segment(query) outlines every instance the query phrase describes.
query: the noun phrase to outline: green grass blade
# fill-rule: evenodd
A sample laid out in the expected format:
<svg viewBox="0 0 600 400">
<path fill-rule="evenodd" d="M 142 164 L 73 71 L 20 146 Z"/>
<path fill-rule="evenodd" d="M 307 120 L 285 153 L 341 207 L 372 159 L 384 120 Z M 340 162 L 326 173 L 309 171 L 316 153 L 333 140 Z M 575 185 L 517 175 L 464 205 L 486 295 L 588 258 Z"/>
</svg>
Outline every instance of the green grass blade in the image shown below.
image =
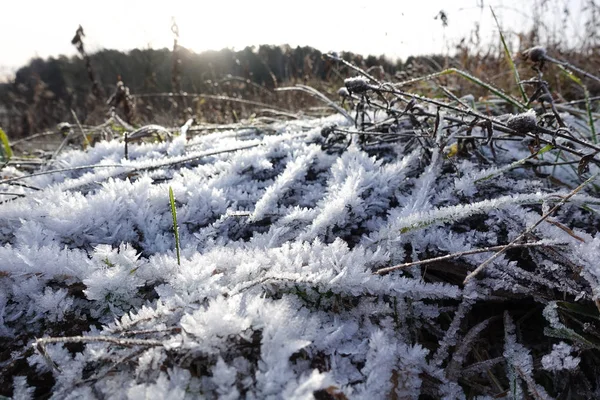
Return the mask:
<svg viewBox="0 0 600 400">
<path fill-rule="evenodd" d="M 175 239 L 176 250 L 177 260 L 178 265 L 180 265 L 180 247 L 178 227 L 176 209 L 175 205 L 175 201 L 173 191 L 171 187 L 169 187 L 169 196 L 171 211 L 173 222 L 173 228 Z"/>
<path fill-rule="evenodd" d="M 2 144 L 2 154 L 6 162 L 7 161 L 13 156 L 12 150 L 9 143 L 8 137 L 4 131 L 0 128 L 0 141 Z"/>
<path fill-rule="evenodd" d="M 588 118 L 588 122 L 590 129 L 592 142 L 597 145 L 597 136 L 595 127 L 594 120 L 592 113 L 592 108 L 590 99 L 589 92 L 586 86 L 583 86 L 585 99 L 586 109 Z"/>
<path fill-rule="evenodd" d="M 529 156 L 511 163 L 511 164 L 499 169 L 493 173 L 482 177 L 475 180 L 474 183 L 477 183 L 491 179 L 504 173 L 510 170 L 520 166 L 524 164 L 528 161 L 553 149 L 552 145 L 548 144 L 539 150 Z"/>
<path fill-rule="evenodd" d="M 570 79 L 580 86 L 584 86 L 582 80 L 571 72 L 571 71 L 567 69 L 563 66 L 561 65 L 557 65 L 560 70 Z"/>
<path fill-rule="evenodd" d="M 557 65 L 560 70 L 570 79 L 578 85 L 583 88 L 587 115 L 588 119 L 588 124 L 590 129 L 591 135 L 591 139 L 594 144 L 597 144 L 597 136 L 594 121 L 592 108 L 588 89 L 584 84 L 582 80 L 567 69 L 561 65 Z"/>
<path fill-rule="evenodd" d="M 528 99 L 523 87 L 518 71 L 516 67 L 512 58 L 504 37 L 501 27 L 492 7 L 490 5 L 490 9 L 499 31 L 500 37 L 504 50 L 505 55 L 510 67 L 513 71 L 518 88 L 524 102 L 527 103 Z"/>
</svg>

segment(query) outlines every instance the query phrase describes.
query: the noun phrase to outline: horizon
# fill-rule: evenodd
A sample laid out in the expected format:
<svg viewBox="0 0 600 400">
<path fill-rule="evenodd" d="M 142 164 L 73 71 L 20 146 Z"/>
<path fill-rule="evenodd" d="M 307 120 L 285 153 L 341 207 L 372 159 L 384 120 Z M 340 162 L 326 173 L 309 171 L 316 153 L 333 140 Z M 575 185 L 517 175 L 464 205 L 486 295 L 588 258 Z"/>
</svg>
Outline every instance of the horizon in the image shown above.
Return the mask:
<svg viewBox="0 0 600 400">
<path fill-rule="evenodd" d="M 90 6 L 80 12 L 78 3 L 72 0 L 43 3 L 27 1 L 9 3 L 7 15 L 22 15 L 32 8 L 36 8 L 36 15 L 28 15 L 27 24 L 18 18 L 9 18 L 4 24 L 4 29 L 19 40 L 7 40 L 0 42 L 0 54 L 4 54 L 0 66 L 0 81 L 11 80 L 15 72 L 33 59 L 77 55 L 76 49 L 70 42 L 78 26 L 82 25 L 86 35 L 84 41 L 87 52 L 94 53 L 104 49 L 111 49 L 127 52 L 137 48 L 172 49 L 174 36 L 171 30 L 172 21 L 176 21 L 179 31 L 179 44 L 196 53 L 213 50 L 230 49 L 236 51 L 250 46 L 271 45 L 310 46 L 323 52 L 346 51 L 365 56 L 372 55 L 404 60 L 410 56 L 437 54 L 450 54 L 455 44 L 462 38 L 470 38 L 478 24 L 481 44 L 490 44 L 498 39 L 497 28 L 489 9 L 493 7 L 504 31 L 514 46 L 516 38 L 511 33 L 526 32 L 534 17 L 527 15 L 530 8 L 534 10 L 538 7 L 536 0 L 529 0 L 525 5 L 515 0 L 500 0 L 489 2 L 482 0 L 458 0 L 449 4 L 443 0 L 428 0 L 417 5 L 383 1 L 371 1 L 369 5 L 357 0 L 348 0 L 344 2 L 321 2 L 306 0 L 301 7 L 282 9 L 279 3 L 268 0 L 262 0 L 251 4 L 238 1 L 226 4 L 214 3 L 190 5 L 180 0 L 149 6 L 140 1 L 122 3 L 115 0 L 107 0 L 90 12 Z M 578 18 L 582 12 L 582 0 L 545 2 L 540 11 L 549 32 L 559 23 L 560 8 L 569 2 L 571 25 L 576 30 Z M 448 16 L 448 24 L 444 27 L 439 16 L 441 10 Z"/>
</svg>

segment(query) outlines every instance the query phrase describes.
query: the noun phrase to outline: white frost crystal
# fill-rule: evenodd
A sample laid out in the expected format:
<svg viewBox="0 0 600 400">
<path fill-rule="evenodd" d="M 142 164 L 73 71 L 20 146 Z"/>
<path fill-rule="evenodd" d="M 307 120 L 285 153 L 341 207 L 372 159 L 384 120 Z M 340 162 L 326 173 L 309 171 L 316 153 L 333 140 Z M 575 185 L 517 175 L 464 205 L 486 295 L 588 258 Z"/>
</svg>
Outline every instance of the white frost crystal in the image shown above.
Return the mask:
<svg viewBox="0 0 600 400">
<path fill-rule="evenodd" d="M 554 344 L 552 352 L 542 357 L 542 365 L 544 369 L 551 371 L 556 371 L 565 369 L 570 370 L 576 369 L 581 360 L 579 357 L 575 357 L 570 354 L 574 351 L 571 346 L 564 342 L 560 342 L 559 344 Z"/>
</svg>

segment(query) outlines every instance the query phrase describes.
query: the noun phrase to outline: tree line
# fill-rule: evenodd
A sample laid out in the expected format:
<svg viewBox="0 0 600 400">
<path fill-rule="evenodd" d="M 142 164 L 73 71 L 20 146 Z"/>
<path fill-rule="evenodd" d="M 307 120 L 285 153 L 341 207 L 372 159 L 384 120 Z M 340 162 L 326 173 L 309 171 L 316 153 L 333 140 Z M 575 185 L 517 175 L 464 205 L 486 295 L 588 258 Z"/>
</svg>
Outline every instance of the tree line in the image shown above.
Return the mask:
<svg viewBox="0 0 600 400">
<path fill-rule="evenodd" d="M 311 47 L 299 47 L 262 45 L 237 51 L 227 49 L 197 53 L 178 46 L 174 50 L 165 49 L 136 49 L 126 52 L 111 50 L 103 50 L 85 57 L 77 56 L 42 59 L 37 57 L 17 71 L 13 81 L 0 85 L 0 124 L 14 136 L 23 136 L 53 128 L 60 122 L 72 120 L 71 109 L 77 114 L 81 121 L 96 122 L 94 114 L 99 108 L 106 112 L 106 101 L 121 80 L 134 94 L 176 92 L 220 94 L 219 82 L 227 78 L 232 78 L 271 89 L 283 84 L 305 83 L 315 81 L 339 81 L 348 76 L 349 71 L 325 58 L 319 50 Z M 342 52 L 340 57 L 365 69 L 377 67 L 380 73 L 393 74 L 412 61 L 412 57 L 405 63 L 390 60 L 382 56 L 363 56 L 349 52 Z M 87 70 L 89 64 L 94 71 L 97 89 L 92 91 L 94 85 Z"/>
</svg>

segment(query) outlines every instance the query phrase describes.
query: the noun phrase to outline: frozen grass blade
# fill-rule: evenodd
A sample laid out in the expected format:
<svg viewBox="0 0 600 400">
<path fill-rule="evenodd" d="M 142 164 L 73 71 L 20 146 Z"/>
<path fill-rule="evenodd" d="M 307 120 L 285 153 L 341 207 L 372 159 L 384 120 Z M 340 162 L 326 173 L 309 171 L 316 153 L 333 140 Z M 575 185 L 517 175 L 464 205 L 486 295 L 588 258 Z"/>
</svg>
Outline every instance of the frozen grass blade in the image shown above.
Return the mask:
<svg viewBox="0 0 600 400">
<path fill-rule="evenodd" d="M 490 200 L 484 200 L 472 203 L 467 206 L 461 205 L 443 207 L 425 212 L 417 212 L 399 221 L 399 233 L 404 234 L 426 228 L 434 224 L 455 222 L 473 215 L 486 213 L 494 209 L 498 209 L 509 205 L 526 204 L 531 204 L 541 202 L 545 196 L 538 194 L 530 194 L 526 195 L 503 196 Z"/>
<path fill-rule="evenodd" d="M 544 57 L 545 60 L 553 63 L 562 67 L 567 68 L 576 72 L 588 78 L 597 81 L 595 82 L 600 82 L 600 78 L 584 70 L 573 65 L 568 62 L 551 57 L 546 54 Z"/>
<path fill-rule="evenodd" d="M 169 187 L 169 198 L 171 211 L 173 222 L 173 229 L 175 241 L 177 260 L 178 265 L 180 265 L 180 247 L 178 227 L 177 218 L 174 195 L 173 192 L 172 187 Z"/>
<path fill-rule="evenodd" d="M 592 114 L 592 110 L 589 92 L 586 86 L 583 86 L 585 99 L 586 109 L 588 119 L 588 123 L 590 128 L 591 133 L 591 137 L 593 144 L 598 144 L 596 131 L 594 122 L 595 122 Z"/>
<path fill-rule="evenodd" d="M 595 336 L 584 333 L 580 334 L 564 323 L 565 319 L 560 317 L 559 310 L 565 315 L 571 315 L 571 320 L 573 312 L 574 313 L 582 315 L 581 309 L 576 309 L 571 305 L 563 301 L 553 301 L 546 306 L 543 312 L 544 317 L 550 324 L 550 326 L 544 328 L 544 334 L 550 337 L 565 339 L 578 344 L 584 348 L 591 348 L 600 349 L 600 344 Z M 585 311 L 585 315 L 589 313 L 590 315 L 597 319 L 597 314 L 594 316 L 590 311 Z"/>
<path fill-rule="evenodd" d="M 511 164 L 504 167 L 500 169 L 495 172 L 477 179 L 473 182 L 478 183 L 487 180 L 491 179 L 508 171 L 524 164 L 528 161 L 553 149 L 552 145 L 548 144 L 539 150 L 529 156 L 522 159 L 516 161 Z"/>
</svg>

